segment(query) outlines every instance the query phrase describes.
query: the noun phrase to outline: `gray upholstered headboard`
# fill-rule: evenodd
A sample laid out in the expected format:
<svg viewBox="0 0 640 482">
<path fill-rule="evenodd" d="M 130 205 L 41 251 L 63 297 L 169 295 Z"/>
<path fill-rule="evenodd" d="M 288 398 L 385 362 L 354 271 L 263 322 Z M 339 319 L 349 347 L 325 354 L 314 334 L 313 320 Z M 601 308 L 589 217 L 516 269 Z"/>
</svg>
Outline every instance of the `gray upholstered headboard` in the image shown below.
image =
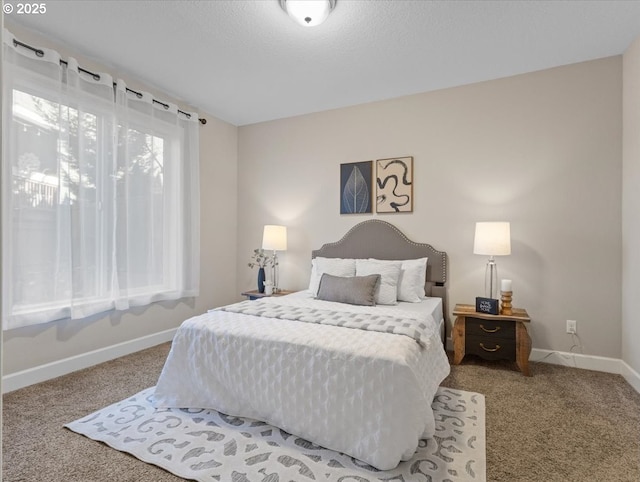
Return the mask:
<svg viewBox="0 0 640 482">
<path fill-rule="evenodd" d="M 387 222 L 375 219 L 359 223 L 348 231 L 339 241 L 322 245 L 320 249 L 312 251 L 312 258 L 318 257 L 337 258 L 354 258 L 358 259 L 371 258 L 390 260 L 413 259 L 428 257 L 427 272 L 425 290 L 427 296 L 439 297 L 443 299 L 443 312 L 446 319 L 447 308 L 446 285 L 448 272 L 447 267 L 447 257 L 445 252 L 436 250 L 428 244 L 414 242 L 408 239 L 398 228 Z"/>
</svg>

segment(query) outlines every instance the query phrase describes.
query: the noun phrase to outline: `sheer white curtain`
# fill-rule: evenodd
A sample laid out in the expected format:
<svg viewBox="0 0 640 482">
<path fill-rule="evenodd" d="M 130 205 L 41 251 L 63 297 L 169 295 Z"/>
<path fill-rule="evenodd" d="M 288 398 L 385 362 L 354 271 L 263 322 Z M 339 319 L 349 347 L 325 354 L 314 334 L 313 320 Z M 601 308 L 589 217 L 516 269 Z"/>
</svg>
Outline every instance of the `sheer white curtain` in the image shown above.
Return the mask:
<svg viewBox="0 0 640 482">
<path fill-rule="evenodd" d="M 199 260 L 198 119 L 194 113 L 188 119 L 172 105 L 165 107 L 153 101 L 147 92 L 137 98 L 120 80 L 114 96 L 113 78 L 104 73 L 94 76 L 81 71 L 76 61 L 70 58 L 66 67 L 61 66 L 59 54 L 43 48 L 41 55 L 15 43 L 12 35 L 5 30 L 3 72 L 4 88 L 3 121 L 9 135 L 3 146 L 6 162 L 2 173 L 3 213 L 3 328 L 8 329 L 65 318 L 83 318 L 96 313 L 164 300 L 198 295 Z"/>
<path fill-rule="evenodd" d="M 198 294 L 199 269 L 199 216 L 198 163 L 181 161 L 194 157 L 197 161 L 198 145 L 198 129 L 196 115 L 189 118 L 178 113 L 177 105 L 154 103 L 150 94 L 143 92 L 138 95 L 127 90 L 124 82 L 118 79 L 116 91 L 116 116 L 118 120 L 117 154 L 115 166 L 116 192 L 114 208 L 117 214 L 115 237 L 115 254 L 118 270 L 115 279 L 119 288 L 118 309 L 126 309 L 126 304 L 139 305 L 158 300 L 194 296 Z"/>
</svg>

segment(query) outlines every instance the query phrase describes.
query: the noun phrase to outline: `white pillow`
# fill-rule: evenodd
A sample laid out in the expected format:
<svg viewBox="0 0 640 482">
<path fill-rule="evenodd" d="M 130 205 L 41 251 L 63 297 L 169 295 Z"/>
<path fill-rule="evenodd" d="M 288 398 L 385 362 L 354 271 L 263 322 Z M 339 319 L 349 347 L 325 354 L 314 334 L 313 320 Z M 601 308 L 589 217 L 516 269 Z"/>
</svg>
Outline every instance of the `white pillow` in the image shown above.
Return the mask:
<svg viewBox="0 0 640 482">
<path fill-rule="evenodd" d="M 397 305 L 398 282 L 402 265 L 402 261 L 387 261 L 360 259 L 356 259 L 356 276 L 365 276 L 373 274 L 381 274 L 380 284 L 377 289 L 375 298 L 376 304 L 389 305 Z"/>
<path fill-rule="evenodd" d="M 397 290 L 397 301 L 420 302 L 425 296 L 426 269 L 428 258 L 424 258 L 407 260 L 401 260 L 401 270 Z M 378 260 L 370 258 L 371 261 L 376 261 L 380 263 L 390 263 L 394 265 L 400 261 Z"/>
<path fill-rule="evenodd" d="M 426 271 L 428 258 L 424 256 L 424 258 L 408 260 L 403 260 L 401 277 L 407 276 L 399 285 L 399 292 L 398 299 L 403 301 L 418 302 L 425 298 Z M 401 297 L 400 292 L 401 288 L 404 296 Z M 414 295 L 410 294 L 413 291 Z M 406 297 L 408 299 L 402 299 Z"/>
<path fill-rule="evenodd" d="M 323 274 L 326 273 L 334 276 L 347 277 L 355 276 L 356 267 L 355 264 L 355 259 L 331 258 L 315 257 L 317 258 L 312 259 L 312 267 L 309 285 L 309 290 L 314 296 L 317 295 L 320 282 Z"/>
</svg>

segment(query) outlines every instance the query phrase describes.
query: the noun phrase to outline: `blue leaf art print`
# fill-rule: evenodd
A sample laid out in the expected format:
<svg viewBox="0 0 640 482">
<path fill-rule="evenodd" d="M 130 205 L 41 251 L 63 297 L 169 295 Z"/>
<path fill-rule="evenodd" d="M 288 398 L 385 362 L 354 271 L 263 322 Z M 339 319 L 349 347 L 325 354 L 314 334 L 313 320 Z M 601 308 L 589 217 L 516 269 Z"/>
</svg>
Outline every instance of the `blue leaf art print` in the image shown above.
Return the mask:
<svg viewBox="0 0 640 482">
<path fill-rule="evenodd" d="M 372 161 L 365 162 L 341 164 L 341 193 L 340 214 L 372 213 L 372 208 L 371 198 L 372 192 Z"/>
</svg>

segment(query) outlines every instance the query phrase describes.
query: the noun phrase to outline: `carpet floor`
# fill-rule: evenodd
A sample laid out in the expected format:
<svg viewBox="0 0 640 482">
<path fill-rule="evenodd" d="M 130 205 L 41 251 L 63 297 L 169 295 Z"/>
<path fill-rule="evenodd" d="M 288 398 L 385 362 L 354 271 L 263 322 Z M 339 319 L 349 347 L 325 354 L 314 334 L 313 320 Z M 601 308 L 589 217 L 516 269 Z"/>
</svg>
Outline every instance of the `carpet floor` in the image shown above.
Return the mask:
<svg viewBox="0 0 640 482">
<path fill-rule="evenodd" d="M 530 363 L 532 377 L 524 377 L 509 363 L 490 363 L 468 356 L 463 365 L 453 367 L 443 386 L 485 394 L 486 405 L 487 480 L 499 482 L 638 481 L 640 477 L 640 396 L 620 376 L 541 363 Z M 149 481 L 158 482 L 183 480 L 165 471 L 65 429 L 63 425 L 155 384 L 169 349 L 169 343 L 155 347 L 62 377 L 6 394 L 3 399 L 3 481 L 8 482 L 35 481 L 130 482 Z"/>
</svg>

